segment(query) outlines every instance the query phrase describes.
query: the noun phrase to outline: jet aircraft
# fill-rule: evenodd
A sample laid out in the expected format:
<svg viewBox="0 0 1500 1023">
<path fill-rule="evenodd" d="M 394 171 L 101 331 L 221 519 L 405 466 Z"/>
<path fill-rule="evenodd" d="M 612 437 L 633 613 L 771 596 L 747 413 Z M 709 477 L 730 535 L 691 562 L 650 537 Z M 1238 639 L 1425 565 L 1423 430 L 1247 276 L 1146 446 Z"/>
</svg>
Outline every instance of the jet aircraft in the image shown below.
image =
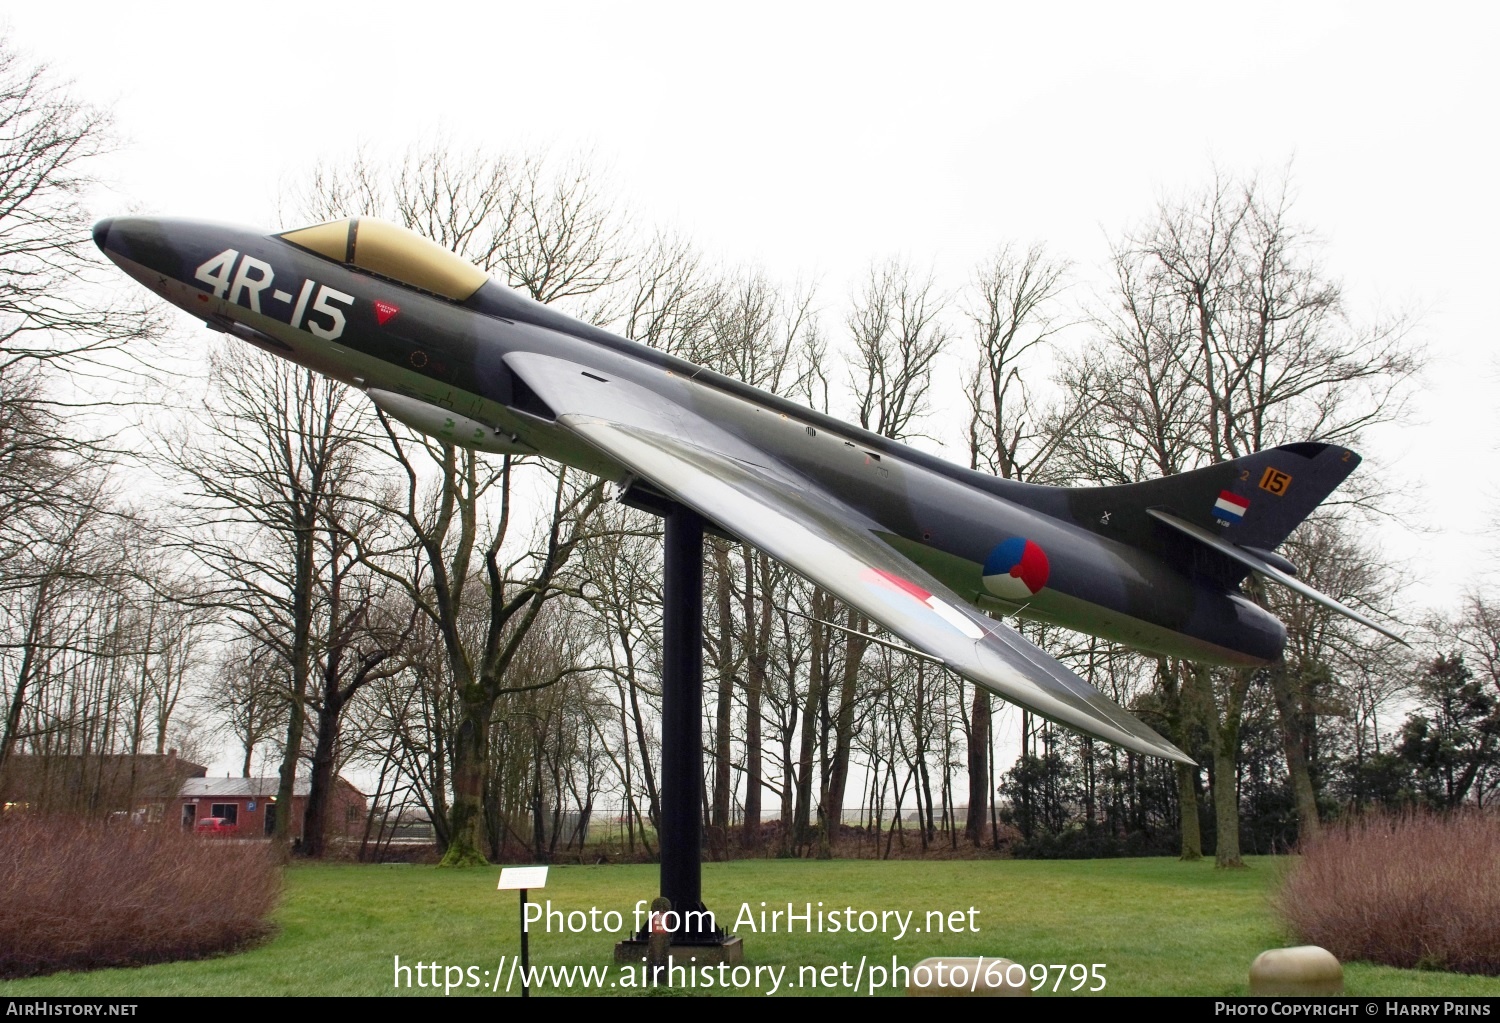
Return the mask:
<svg viewBox="0 0 1500 1023">
<path fill-rule="evenodd" d="M 675 502 L 698 513 L 715 529 L 763 550 L 854 607 L 906 645 L 1005 699 L 1070 728 L 1148 755 L 1191 763 L 1185 754 L 989 612 L 1052 623 L 1159 654 L 1232 667 L 1266 665 L 1282 656 L 1285 626 L 1240 590 L 1253 572 L 1398 640 L 1388 629 L 1306 585 L 1276 548 L 1360 463 L 1355 452 L 1329 443 L 1294 443 L 1171 477 L 1124 486 L 1061 488 L 1019 483 L 974 472 L 560 313 L 506 288 L 451 251 L 396 225 L 360 216 L 278 233 L 166 218 L 120 217 L 99 221 L 92 234 L 101 251 L 145 287 L 220 331 L 362 390 L 384 413 L 427 435 L 482 451 L 545 456 L 617 482 L 627 504 L 659 510 Z"/>
</svg>

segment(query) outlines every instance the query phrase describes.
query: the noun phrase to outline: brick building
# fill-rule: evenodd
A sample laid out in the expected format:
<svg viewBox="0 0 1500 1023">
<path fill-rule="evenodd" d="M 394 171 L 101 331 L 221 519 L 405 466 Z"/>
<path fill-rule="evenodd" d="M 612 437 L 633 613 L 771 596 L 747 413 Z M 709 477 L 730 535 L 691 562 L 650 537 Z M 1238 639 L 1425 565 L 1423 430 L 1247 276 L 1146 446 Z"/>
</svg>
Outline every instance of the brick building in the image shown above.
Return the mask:
<svg viewBox="0 0 1500 1023">
<path fill-rule="evenodd" d="M 206 767 L 179 758 L 175 749 L 165 754 L 44 754 L 13 754 L 0 769 L 0 805 L 29 812 L 72 814 L 112 819 L 129 819 L 139 823 L 153 823 L 167 819 L 186 780 L 205 777 Z"/>
<path fill-rule="evenodd" d="M 180 795 L 180 819 L 183 827 L 192 827 L 199 820 L 210 817 L 224 818 L 234 825 L 240 837 L 262 837 L 272 834 L 280 808 L 276 798 L 280 778 L 270 777 L 191 777 L 182 784 Z M 336 777 L 328 817 L 328 837 L 331 842 L 346 839 L 357 840 L 363 833 L 368 806 L 364 795 L 342 777 Z M 294 783 L 289 833 L 294 840 L 302 838 L 306 805 L 311 779 L 299 778 Z"/>
</svg>

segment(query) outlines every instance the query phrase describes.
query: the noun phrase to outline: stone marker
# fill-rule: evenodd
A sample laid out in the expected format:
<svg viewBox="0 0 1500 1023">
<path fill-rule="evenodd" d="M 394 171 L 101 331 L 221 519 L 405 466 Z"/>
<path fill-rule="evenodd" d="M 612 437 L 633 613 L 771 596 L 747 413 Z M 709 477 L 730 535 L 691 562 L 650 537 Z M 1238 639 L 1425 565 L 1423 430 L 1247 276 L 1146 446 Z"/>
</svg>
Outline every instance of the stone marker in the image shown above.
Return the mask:
<svg viewBox="0 0 1500 1023">
<path fill-rule="evenodd" d="M 1031 996 L 1030 981 L 1024 968 L 1007 959 L 986 957 L 930 957 L 913 966 L 908 978 L 907 993 L 913 996 Z M 1009 981 L 1021 982 L 1013 986 Z"/>
<path fill-rule="evenodd" d="M 1344 992 L 1342 966 L 1334 955 L 1321 947 L 1309 945 L 1268 950 L 1257 956 L 1250 968 L 1250 996 L 1340 995 Z"/>
</svg>

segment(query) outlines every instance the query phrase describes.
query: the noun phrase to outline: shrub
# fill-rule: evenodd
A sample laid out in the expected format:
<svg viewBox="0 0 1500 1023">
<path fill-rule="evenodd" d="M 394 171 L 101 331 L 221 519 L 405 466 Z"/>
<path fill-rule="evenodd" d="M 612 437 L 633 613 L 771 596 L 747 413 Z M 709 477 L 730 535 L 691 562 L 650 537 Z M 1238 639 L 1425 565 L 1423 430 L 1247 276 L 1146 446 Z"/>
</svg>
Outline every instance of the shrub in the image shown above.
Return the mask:
<svg viewBox="0 0 1500 1023">
<path fill-rule="evenodd" d="M 1305 847 L 1275 899 L 1276 909 L 1303 941 L 1324 947 L 1343 960 L 1363 960 L 1405 968 L 1423 968 L 1492 975 L 1500 974 L 1500 817 L 1472 812 L 1445 816 L 1424 814 L 1372 815 L 1329 827 L 1321 838 Z"/>
<path fill-rule="evenodd" d="M 1152 835 L 1137 829 L 1120 836 L 1099 827 L 1091 828 L 1076 824 L 1057 832 L 1038 830 L 1028 839 L 1017 836 L 1011 846 L 1011 855 L 1017 859 L 1091 859 L 1175 855 L 1180 847 L 1179 836 L 1168 831 Z"/>
<path fill-rule="evenodd" d="M 271 932 L 267 917 L 280 895 L 282 873 L 267 844 L 196 836 L 170 825 L 144 827 L 71 818 L 13 815 L 0 820 L 0 977 L 13 978 L 63 970 L 121 966 L 203 957 L 239 948 Z"/>
</svg>

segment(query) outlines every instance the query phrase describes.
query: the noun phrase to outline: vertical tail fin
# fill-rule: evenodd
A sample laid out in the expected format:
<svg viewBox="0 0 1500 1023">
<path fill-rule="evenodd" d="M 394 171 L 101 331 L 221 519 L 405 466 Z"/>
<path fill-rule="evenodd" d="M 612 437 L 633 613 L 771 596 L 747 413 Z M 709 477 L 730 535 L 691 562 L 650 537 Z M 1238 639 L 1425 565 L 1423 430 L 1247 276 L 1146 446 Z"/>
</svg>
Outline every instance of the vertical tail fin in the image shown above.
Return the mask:
<svg viewBox="0 0 1500 1023">
<path fill-rule="evenodd" d="M 1070 491 L 1070 512 L 1082 522 L 1104 524 L 1116 517 L 1118 538 L 1154 553 L 1190 573 L 1232 589 L 1252 571 L 1404 644 L 1396 633 L 1296 578 L 1294 566 L 1272 551 L 1343 482 L 1360 462 L 1359 455 L 1345 448 L 1323 443 L 1299 443 L 1278 447 L 1191 472 L 1133 485 Z"/>
<path fill-rule="evenodd" d="M 1347 448 L 1322 443 L 1297 443 L 1262 451 L 1216 466 L 1160 481 L 1162 485 L 1180 481 L 1169 500 L 1154 502 L 1171 507 L 1184 520 L 1216 529 L 1221 538 L 1238 546 L 1270 551 L 1283 542 L 1358 466 L 1361 457 Z"/>
<path fill-rule="evenodd" d="M 1150 539 L 1159 534 L 1146 510 L 1161 509 L 1184 521 L 1208 530 L 1232 544 L 1271 552 L 1351 474 L 1362 460 L 1353 450 L 1330 444 L 1307 442 L 1281 446 L 1182 474 L 1130 485 L 1072 490 L 1068 495 L 1069 511 L 1078 522 L 1094 524 L 1108 511 L 1124 535 L 1118 537 L 1146 548 L 1157 546 Z"/>
</svg>

